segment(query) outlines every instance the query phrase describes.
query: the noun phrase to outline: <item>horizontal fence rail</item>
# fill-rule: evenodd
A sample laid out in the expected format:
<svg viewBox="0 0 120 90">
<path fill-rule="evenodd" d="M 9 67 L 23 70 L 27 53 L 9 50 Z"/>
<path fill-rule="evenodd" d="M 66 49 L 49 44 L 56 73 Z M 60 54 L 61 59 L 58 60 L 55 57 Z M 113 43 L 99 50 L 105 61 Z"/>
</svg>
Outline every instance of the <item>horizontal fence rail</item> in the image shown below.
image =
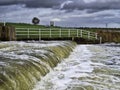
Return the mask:
<svg viewBox="0 0 120 90">
<path fill-rule="evenodd" d="M 41 38 L 68 38 L 66 37 L 71 38 L 77 37 L 80 38 L 95 39 L 95 40 L 98 39 L 98 34 L 97 33 L 84 30 L 80 29 L 66 29 L 62 28 L 58 29 L 57 27 L 57 29 L 51 28 L 53 29 L 49 28 L 44 29 L 40 28 L 38 29 L 36 28 L 16 28 L 16 35 L 17 39 L 37 39 L 41 40 Z"/>
</svg>

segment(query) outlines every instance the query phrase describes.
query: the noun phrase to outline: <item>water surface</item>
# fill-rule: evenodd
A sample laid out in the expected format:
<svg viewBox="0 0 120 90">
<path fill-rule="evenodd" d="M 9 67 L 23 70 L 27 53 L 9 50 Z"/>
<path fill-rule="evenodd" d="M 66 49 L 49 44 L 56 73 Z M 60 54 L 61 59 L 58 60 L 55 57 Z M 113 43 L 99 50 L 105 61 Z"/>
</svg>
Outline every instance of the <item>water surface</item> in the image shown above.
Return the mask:
<svg viewBox="0 0 120 90">
<path fill-rule="evenodd" d="M 41 81 L 36 84 L 33 90 L 120 90 L 120 49 L 119 45 L 115 46 L 117 45 L 78 45 L 67 59 L 63 60 L 60 64 L 44 77 L 43 77 Z"/>
</svg>

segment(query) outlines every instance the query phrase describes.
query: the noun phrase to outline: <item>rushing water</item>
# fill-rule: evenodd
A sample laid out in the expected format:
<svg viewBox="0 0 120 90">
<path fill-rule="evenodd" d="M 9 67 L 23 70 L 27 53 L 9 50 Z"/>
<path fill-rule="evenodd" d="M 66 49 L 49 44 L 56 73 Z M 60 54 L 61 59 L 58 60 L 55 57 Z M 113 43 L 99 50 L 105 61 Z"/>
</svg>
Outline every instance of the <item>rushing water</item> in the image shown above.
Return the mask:
<svg viewBox="0 0 120 90">
<path fill-rule="evenodd" d="M 51 71 L 52 71 L 53 67 L 57 66 L 58 62 L 59 64 L 63 58 L 66 58 L 75 46 L 76 45 L 74 42 L 66 41 L 62 41 L 58 42 L 58 41 L 47 42 L 43 41 L 45 42 L 1 42 L 0 45 L 0 90 L 32 90 L 34 85 L 35 84 L 42 79 L 45 75 Z"/>
<path fill-rule="evenodd" d="M 0 45 L 0 90 L 120 90 L 120 45 L 113 44 L 95 45 L 77 45 L 75 49 L 73 50 L 74 46 L 75 48 L 75 43 L 69 41 L 67 42 L 63 41 L 61 42 L 54 41 L 50 42 L 1 42 Z M 67 58 L 66 58 L 69 54 L 71 55 Z M 62 59 L 65 58 L 67 59 Z"/>
<path fill-rule="evenodd" d="M 111 45 L 107 44 L 109 45 L 78 45 L 67 59 L 63 60 L 59 65 L 52 70 L 36 84 L 33 90 L 120 90 L 120 46 L 118 45 Z"/>
</svg>

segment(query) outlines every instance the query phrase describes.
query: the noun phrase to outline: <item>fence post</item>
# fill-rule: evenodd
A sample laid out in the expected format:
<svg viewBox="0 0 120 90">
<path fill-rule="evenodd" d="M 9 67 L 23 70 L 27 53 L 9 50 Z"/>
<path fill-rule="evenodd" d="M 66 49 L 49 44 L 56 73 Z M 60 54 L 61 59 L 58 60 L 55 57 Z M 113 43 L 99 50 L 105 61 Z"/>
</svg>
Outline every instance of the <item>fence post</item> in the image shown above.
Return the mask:
<svg viewBox="0 0 120 90">
<path fill-rule="evenodd" d="M 102 37 L 100 37 L 100 45 L 102 42 Z"/>
<path fill-rule="evenodd" d="M 83 30 L 82 32 L 82 29 L 80 35 L 81 33 L 81 38 L 82 36 Z"/>
<path fill-rule="evenodd" d="M 88 30 L 88 39 L 90 39 L 90 32 Z"/>
<path fill-rule="evenodd" d="M 98 39 L 98 35 L 99 34 L 95 33 L 95 38 Z"/>
<path fill-rule="evenodd" d="M 4 26 L 6 26 L 6 22 L 4 22 Z"/>
<path fill-rule="evenodd" d="M 77 28 L 77 37 L 79 37 L 79 32 Z"/>
<path fill-rule="evenodd" d="M 59 30 L 59 37 L 61 37 L 61 27 Z"/>
<path fill-rule="evenodd" d="M 39 42 L 41 39 L 41 29 L 39 29 Z"/>
<path fill-rule="evenodd" d="M 50 29 L 50 33 L 49 37 L 51 38 L 51 27 Z"/>
<path fill-rule="evenodd" d="M 30 34 L 29 36 L 30 32 L 28 27 L 28 39 L 30 36 Z"/>
<path fill-rule="evenodd" d="M 68 31 L 68 37 L 70 37 L 70 28 Z"/>
</svg>

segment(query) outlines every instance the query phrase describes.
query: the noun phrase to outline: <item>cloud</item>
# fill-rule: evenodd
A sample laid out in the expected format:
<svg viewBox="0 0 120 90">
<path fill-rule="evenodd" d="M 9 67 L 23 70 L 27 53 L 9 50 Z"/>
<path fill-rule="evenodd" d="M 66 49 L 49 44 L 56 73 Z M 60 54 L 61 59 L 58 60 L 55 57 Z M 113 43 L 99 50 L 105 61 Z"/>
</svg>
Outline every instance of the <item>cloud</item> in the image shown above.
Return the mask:
<svg viewBox="0 0 120 90">
<path fill-rule="evenodd" d="M 85 10 L 89 13 L 91 13 L 105 10 L 112 9 L 116 9 L 114 10 L 120 9 L 120 0 L 75 0 L 77 1 L 73 0 L 72 1 L 72 3 L 66 4 L 61 8 L 67 10 L 72 10 L 70 11 L 75 10 Z"/>
<path fill-rule="evenodd" d="M 50 21 L 60 22 L 62 20 L 59 18 L 54 18 Z"/>
<path fill-rule="evenodd" d="M 68 7 L 70 2 L 71 3 L 72 1 L 72 4 L 69 5 L 73 6 L 76 6 L 76 8 L 83 8 L 81 7 L 85 8 L 86 7 L 86 8 L 91 7 L 92 8 L 96 7 L 100 8 L 100 6 L 104 8 L 120 8 L 119 4 L 120 2 L 120 0 L 98 0 L 100 1 L 96 0 L 0 0 L 0 5 L 4 5 L 19 4 L 26 4 L 26 6 L 31 7 L 53 7 L 57 5 L 65 4 L 65 8 L 67 6 Z M 85 4 L 86 6 L 84 6 Z M 71 8 L 73 8 L 72 6 Z"/>
<path fill-rule="evenodd" d="M 59 6 L 64 0 L 0 0 L 0 6 L 3 5 L 7 5 L 20 4 L 24 4 L 27 6 L 25 7 L 32 8 L 36 8 L 40 7 L 45 8 L 55 8 Z"/>
<path fill-rule="evenodd" d="M 60 5 L 60 9 L 64 8 L 65 5 L 68 5 L 74 2 L 69 0 L 64 2 Z"/>
<path fill-rule="evenodd" d="M 91 13 L 105 10 L 112 9 L 120 9 L 120 0 L 0 0 L 0 6 L 9 5 L 19 4 L 23 4 L 28 8 L 48 8 L 57 9 L 69 11 L 78 10 L 85 10 L 89 13 Z"/>
<path fill-rule="evenodd" d="M 0 11 L 1 13 L 0 14 L 7 13 L 14 11 L 19 11 L 24 9 L 25 7 L 25 5 L 7 5 L 9 6 L 6 5 L 4 6 L 0 6 Z"/>
<path fill-rule="evenodd" d="M 49 21 L 54 20 L 57 25 L 66 26 L 85 26 L 89 25 L 100 26 L 97 24 L 103 25 L 106 23 L 119 23 L 116 25 L 119 25 L 120 21 L 120 17 L 119 19 L 120 13 L 120 0 L 0 0 L 0 21 L 4 21 L 5 20 L 11 22 L 24 22 L 31 23 L 32 18 L 35 16 L 39 18 L 40 18 L 42 24 L 49 24 Z"/>
</svg>

